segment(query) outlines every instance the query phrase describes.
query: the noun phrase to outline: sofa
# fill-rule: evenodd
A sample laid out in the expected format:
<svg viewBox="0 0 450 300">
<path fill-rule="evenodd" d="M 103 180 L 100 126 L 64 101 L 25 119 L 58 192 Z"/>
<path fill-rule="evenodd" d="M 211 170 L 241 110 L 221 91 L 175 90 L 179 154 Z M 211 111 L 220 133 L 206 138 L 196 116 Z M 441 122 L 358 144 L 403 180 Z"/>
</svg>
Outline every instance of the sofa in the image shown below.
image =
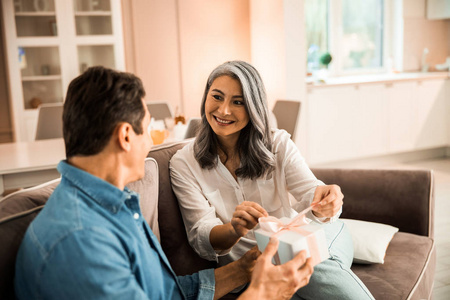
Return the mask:
<svg viewBox="0 0 450 300">
<path fill-rule="evenodd" d="M 388 246 L 383 264 L 353 264 L 352 269 L 366 285 L 376 299 L 431 299 L 436 262 L 435 242 L 433 238 L 434 224 L 433 172 L 429 170 L 374 170 L 352 169 L 312 169 L 315 175 L 325 183 L 339 185 L 345 197 L 342 217 L 352 219 L 388 224 L 399 228 Z M 183 141 L 154 147 L 149 153 L 146 162 L 146 174 L 144 178 L 136 182 L 129 184 L 129 188 L 141 194 L 141 208 L 145 218 L 158 238 L 176 274 L 181 275 L 190 274 L 202 269 L 215 267 L 215 263 L 200 258 L 189 245 L 177 201 L 171 187 L 169 172 L 169 160 L 175 152 L 187 143 Z M 28 225 L 44 206 L 46 201 L 60 181 L 57 179 L 42 185 L 14 193 L 0 200 L 0 299 L 14 299 L 13 279 L 15 257 L 22 238 Z M 236 294 L 227 294 L 224 299 L 236 299 Z"/>
</svg>

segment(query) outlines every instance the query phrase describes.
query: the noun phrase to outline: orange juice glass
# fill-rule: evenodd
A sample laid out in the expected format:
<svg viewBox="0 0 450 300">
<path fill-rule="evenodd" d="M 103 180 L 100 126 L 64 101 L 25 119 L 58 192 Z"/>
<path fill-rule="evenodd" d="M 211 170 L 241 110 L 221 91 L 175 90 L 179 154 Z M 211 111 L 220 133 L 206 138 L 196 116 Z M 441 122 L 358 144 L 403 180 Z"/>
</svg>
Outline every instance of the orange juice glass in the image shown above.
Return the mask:
<svg viewBox="0 0 450 300">
<path fill-rule="evenodd" d="M 169 136 L 169 131 L 167 130 L 152 129 L 151 132 L 151 136 L 154 145 L 158 145 L 163 143 L 165 139 Z"/>
</svg>

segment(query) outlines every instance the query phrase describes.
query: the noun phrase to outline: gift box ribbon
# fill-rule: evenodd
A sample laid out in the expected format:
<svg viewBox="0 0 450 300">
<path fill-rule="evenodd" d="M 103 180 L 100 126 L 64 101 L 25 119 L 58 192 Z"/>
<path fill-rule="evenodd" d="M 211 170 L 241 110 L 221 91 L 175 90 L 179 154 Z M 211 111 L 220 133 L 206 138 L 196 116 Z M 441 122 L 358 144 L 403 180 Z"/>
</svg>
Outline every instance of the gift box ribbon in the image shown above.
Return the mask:
<svg viewBox="0 0 450 300">
<path fill-rule="evenodd" d="M 300 213 L 295 217 L 287 224 L 284 223 L 277 218 L 272 216 L 259 218 L 259 223 L 261 228 L 265 231 L 273 233 L 272 237 L 277 237 L 281 235 L 286 231 L 293 231 L 305 236 L 309 250 L 311 258 L 313 261 L 313 265 L 317 264 L 321 261 L 320 254 L 317 241 L 315 236 L 312 232 L 305 230 L 302 226 L 306 225 L 310 222 L 307 221 L 304 213 Z M 277 252 L 274 258 L 276 264 L 280 265 L 280 260 L 279 256 Z"/>
</svg>

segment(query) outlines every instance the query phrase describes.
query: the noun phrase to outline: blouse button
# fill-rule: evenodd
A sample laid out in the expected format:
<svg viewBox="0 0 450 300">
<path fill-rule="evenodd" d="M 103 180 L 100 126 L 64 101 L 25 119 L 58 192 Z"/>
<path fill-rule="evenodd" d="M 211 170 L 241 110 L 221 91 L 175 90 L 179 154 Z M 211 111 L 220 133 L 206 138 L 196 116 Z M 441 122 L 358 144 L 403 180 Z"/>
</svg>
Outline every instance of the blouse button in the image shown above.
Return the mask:
<svg viewBox="0 0 450 300">
<path fill-rule="evenodd" d="M 137 219 L 135 220 L 139 219 L 139 214 L 137 213 L 134 214 L 134 219 Z"/>
</svg>

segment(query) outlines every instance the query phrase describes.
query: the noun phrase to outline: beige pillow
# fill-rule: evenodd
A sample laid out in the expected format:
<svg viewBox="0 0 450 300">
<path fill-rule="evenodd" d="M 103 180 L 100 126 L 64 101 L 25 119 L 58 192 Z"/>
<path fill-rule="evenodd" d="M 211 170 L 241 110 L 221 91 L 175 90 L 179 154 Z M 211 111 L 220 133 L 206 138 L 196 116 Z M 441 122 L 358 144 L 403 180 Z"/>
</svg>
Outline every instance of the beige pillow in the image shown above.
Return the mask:
<svg viewBox="0 0 450 300">
<path fill-rule="evenodd" d="M 353 262 L 363 264 L 379 263 L 383 264 L 386 251 L 388 246 L 394 235 L 399 229 L 392 226 L 379 223 L 348 219 L 340 219 L 345 223 L 351 234 L 354 246 L 354 257 Z"/>
</svg>

